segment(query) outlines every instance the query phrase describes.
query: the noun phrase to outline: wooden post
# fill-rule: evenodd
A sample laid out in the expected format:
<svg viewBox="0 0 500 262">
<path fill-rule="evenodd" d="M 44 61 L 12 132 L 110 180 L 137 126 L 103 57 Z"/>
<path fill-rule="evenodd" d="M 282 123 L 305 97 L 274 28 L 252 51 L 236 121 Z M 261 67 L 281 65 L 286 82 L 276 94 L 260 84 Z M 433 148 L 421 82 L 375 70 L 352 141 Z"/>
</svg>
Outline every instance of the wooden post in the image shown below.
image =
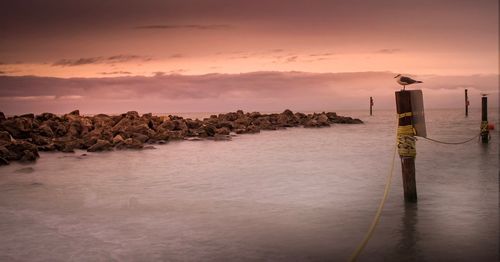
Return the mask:
<svg viewBox="0 0 500 262">
<path fill-rule="evenodd" d="M 468 98 L 468 91 L 469 90 L 465 89 L 465 115 L 467 118 L 468 114 L 469 101 Z"/>
<path fill-rule="evenodd" d="M 374 104 L 373 102 L 373 98 L 371 96 L 370 98 L 370 116 L 372 116 L 372 108 Z"/>
<path fill-rule="evenodd" d="M 415 141 L 413 125 L 413 120 L 411 98 L 410 91 L 403 91 L 396 91 L 396 104 L 398 116 L 398 150 L 401 160 L 404 195 L 405 202 L 417 202 L 417 193 L 415 175 L 415 155 L 416 157 Z"/>
<path fill-rule="evenodd" d="M 481 139 L 482 143 L 488 143 L 489 139 L 488 119 L 487 100 L 487 96 L 485 95 L 483 95 L 482 100 L 482 113 L 481 132 Z"/>
</svg>

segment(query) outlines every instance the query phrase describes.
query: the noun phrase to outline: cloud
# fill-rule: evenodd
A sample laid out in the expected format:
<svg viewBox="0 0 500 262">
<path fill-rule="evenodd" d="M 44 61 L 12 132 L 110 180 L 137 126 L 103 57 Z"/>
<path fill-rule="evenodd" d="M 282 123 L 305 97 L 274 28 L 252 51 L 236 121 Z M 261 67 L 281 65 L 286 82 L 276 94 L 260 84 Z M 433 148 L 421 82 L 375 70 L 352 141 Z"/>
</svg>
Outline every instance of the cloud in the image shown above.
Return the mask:
<svg viewBox="0 0 500 262">
<path fill-rule="evenodd" d="M 333 53 L 315 53 L 308 55 L 314 57 L 321 56 L 331 56 L 335 54 Z"/>
<path fill-rule="evenodd" d="M 157 29 L 162 30 L 184 29 L 203 30 L 224 30 L 229 29 L 232 27 L 231 26 L 224 24 L 217 24 L 205 25 L 197 24 L 175 25 L 170 25 L 168 24 L 164 25 L 158 24 L 160 25 L 150 25 L 138 26 L 134 29 L 151 30 Z"/>
<path fill-rule="evenodd" d="M 298 58 L 298 56 L 291 56 L 287 58 L 286 58 L 285 62 L 289 63 L 292 62 L 296 62 Z"/>
<path fill-rule="evenodd" d="M 146 56 L 130 55 L 113 55 L 115 56 L 101 57 L 103 56 L 97 57 L 93 57 L 74 59 L 61 59 L 53 63 L 52 66 L 78 66 L 92 64 L 104 64 L 121 63 L 133 61 L 141 61 L 143 62 L 152 60 L 152 58 Z"/>
<path fill-rule="evenodd" d="M 112 72 L 102 72 L 98 74 L 105 75 L 110 75 L 123 74 L 127 74 L 125 75 L 131 74 L 131 72 L 125 71 L 116 71 Z"/>
<path fill-rule="evenodd" d="M 43 104 L 47 110 L 53 108 L 61 110 L 57 105 L 65 105 L 69 110 L 78 105 L 85 106 L 94 113 L 105 110 L 132 110 L 134 105 L 147 111 L 160 112 L 167 110 L 180 110 L 206 112 L 233 110 L 240 107 L 255 110 L 282 110 L 288 107 L 302 110 L 328 108 L 359 108 L 365 105 L 366 97 L 373 96 L 377 99 L 377 105 L 389 108 L 394 108 L 394 92 L 401 87 L 394 81 L 394 73 L 389 72 L 316 73 L 264 71 L 250 73 L 232 74 L 181 75 L 170 72 L 155 72 L 153 76 L 128 76 L 97 78 L 64 78 L 25 76 L 0 76 L 0 104 L 4 112 L 24 112 L 34 109 L 44 101 L 56 101 Z M 425 92 L 427 102 L 432 101 L 431 107 L 452 106 L 461 106 L 463 101 L 463 88 L 468 88 L 471 96 L 480 92 L 498 94 L 497 85 L 498 75 L 470 75 L 466 76 L 414 76 L 425 83 L 418 86 Z M 498 104 L 492 95 L 492 105 Z M 443 93 L 447 94 L 443 100 Z"/>
<path fill-rule="evenodd" d="M 402 51 L 401 49 L 381 49 L 377 51 L 376 52 L 376 53 L 385 54 L 389 54 L 398 53 Z"/>
<path fill-rule="evenodd" d="M 174 54 L 173 54 L 168 57 L 170 58 L 181 58 L 185 57 L 185 55 L 178 53 Z"/>
</svg>

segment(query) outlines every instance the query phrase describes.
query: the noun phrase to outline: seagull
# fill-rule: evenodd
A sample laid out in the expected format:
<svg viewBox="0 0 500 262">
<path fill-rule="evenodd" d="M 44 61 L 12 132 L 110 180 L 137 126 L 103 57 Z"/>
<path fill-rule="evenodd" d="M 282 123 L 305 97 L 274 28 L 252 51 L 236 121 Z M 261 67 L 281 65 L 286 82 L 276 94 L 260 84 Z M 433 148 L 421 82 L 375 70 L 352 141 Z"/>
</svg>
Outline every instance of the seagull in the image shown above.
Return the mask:
<svg viewBox="0 0 500 262">
<path fill-rule="evenodd" d="M 423 83 L 422 81 L 418 81 L 405 76 L 402 76 L 400 73 L 393 78 L 397 78 L 397 82 L 401 85 L 403 85 L 403 90 L 405 90 L 405 86 L 417 83 Z"/>
</svg>

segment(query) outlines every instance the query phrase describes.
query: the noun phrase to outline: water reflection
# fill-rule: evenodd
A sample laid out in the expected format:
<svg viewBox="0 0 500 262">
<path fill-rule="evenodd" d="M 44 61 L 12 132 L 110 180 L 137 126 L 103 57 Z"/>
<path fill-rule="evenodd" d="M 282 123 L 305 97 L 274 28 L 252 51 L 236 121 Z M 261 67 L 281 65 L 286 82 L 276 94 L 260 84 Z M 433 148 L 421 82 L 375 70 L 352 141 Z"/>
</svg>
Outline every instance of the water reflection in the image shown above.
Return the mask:
<svg viewBox="0 0 500 262">
<path fill-rule="evenodd" d="M 400 238 L 395 250 L 396 257 L 402 261 L 426 261 L 419 250 L 418 246 L 420 239 L 417 226 L 418 224 L 418 203 L 404 203 L 404 212 L 402 216 L 401 221 L 399 232 Z"/>
</svg>

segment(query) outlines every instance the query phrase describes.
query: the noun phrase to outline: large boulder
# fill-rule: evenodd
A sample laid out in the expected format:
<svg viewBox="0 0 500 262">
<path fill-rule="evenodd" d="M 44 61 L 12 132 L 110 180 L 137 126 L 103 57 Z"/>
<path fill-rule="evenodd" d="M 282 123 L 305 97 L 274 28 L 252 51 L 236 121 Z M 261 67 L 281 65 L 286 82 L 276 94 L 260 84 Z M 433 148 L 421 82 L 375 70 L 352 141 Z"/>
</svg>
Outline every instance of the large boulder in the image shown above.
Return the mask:
<svg viewBox="0 0 500 262">
<path fill-rule="evenodd" d="M 33 155 L 35 159 L 39 156 L 37 148 L 37 146 L 30 143 L 26 141 L 20 140 L 15 140 L 10 144 L 6 146 L 6 147 L 11 154 L 8 160 L 18 160 L 22 159 L 26 161 L 33 161 Z M 27 155 L 26 157 L 24 156 Z"/>
<path fill-rule="evenodd" d="M 10 144 L 12 140 L 10 134 L 6 131 L 0 131 L 0 146 Z"/>
<path fill-rule="evenodd" d="M 0 130 L 6 131 L 10 133 L 12 137 L 18 139 L 22 139 L 29 138 L 31 133 L 33 130 L 33 119 L 28 117 L 14 117 L 1 122 L 0 126 Z"/>
</svg>

